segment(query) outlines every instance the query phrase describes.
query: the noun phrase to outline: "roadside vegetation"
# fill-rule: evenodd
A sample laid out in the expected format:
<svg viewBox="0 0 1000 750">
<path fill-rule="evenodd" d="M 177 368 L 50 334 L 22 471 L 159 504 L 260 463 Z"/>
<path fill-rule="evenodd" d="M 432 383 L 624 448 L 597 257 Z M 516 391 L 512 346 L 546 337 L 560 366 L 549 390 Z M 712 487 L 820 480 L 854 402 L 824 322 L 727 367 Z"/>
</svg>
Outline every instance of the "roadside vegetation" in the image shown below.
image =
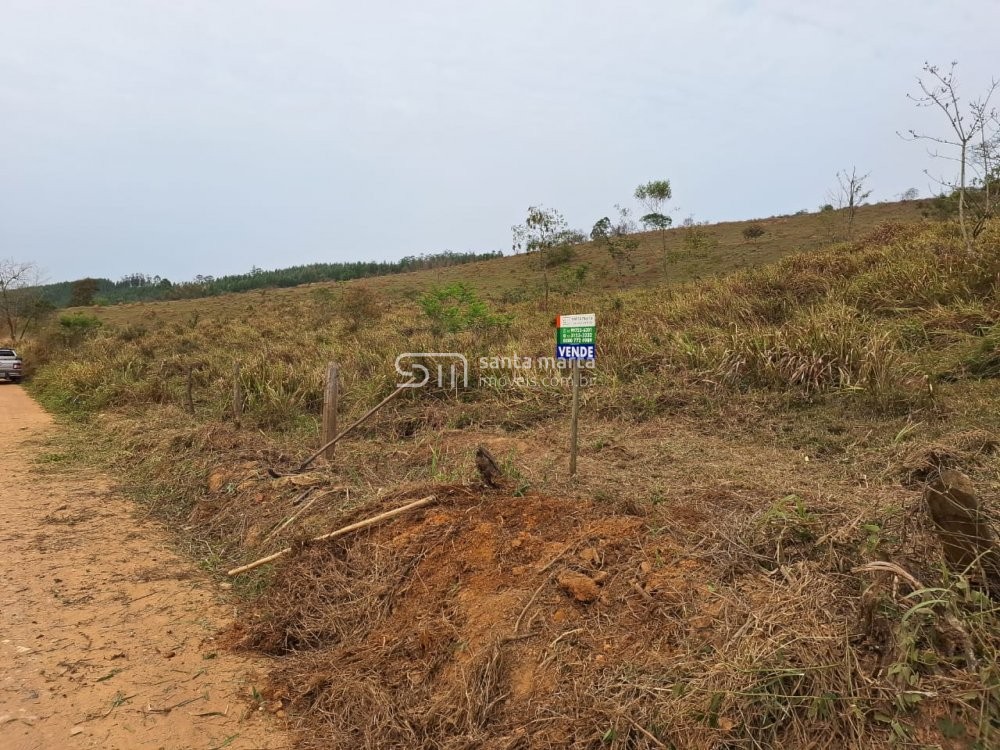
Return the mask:
<svg viewBox="0 0 1000 750">
<path fill-rule="evenodd" d="M 731 225 L 668 228 L 661 200 L 642 219 L 651 229 L 621 264 L 610 253 L 614 221 L 564 263 L 590 266 L 579 284 L 563 283 L 552 242 L 540 253 L 382 279 L 218 298 L 214 304 L 159 303 L 64 315 L 25 347 L 34 392 L 50 409 L 79 421 L 92 446 L 151 512 L 178 528 L 207 569 L 216 573 L 293 543 L 288 560 L 236 579 L 242 610 L 228 638 L 234 647 L 274 656 L 274 670 L 254 698 L 269 710 L 290 712 L 304 747 L 842 748 L 910 747 L 989 748 L 1000 742 L 1000 622 L 996 594 L 975 571 L 949 568 L 921 504 L 925 482 L 945 467 L 966 472 L 986 499 L 998 490 L 1000 225 L 987 221 L 970 246 L 958 224 L 920 218 L 916 203 L 854 208 L 848 242 L 828 243 L 821 213 Z M 318 445 L 326 363 L 340 363 L 343 425 L 394 391 L 398 353 L 463 352 L 470 362 L 469 389 L 427 388 L 405 393 L 338 447 L 335 459 L 304 474 L 274 479 L 265 470 L 293 466 Z M 599 323 L 597 380 L 584 391 L 579 478 L 566 478 L 568 388 L 520 381 L 525 372 L 484 368 L 479 358 L 552 357 L 554 313 L 594 312 Z M 439 501 L 422 512 L 329 544 L 305 544 L 306 538 L 429 494 Z M 506 475 L 499 490 L 480 486 L 473 461 L 478 445 L 488 446 Z M 525 243 L 561 232 L 548 215 L 526 227 Z M 241 423 L 233 421 L 234 365 L 239 364 Z M 285 529 L 306 496 L 316 504 Z"/>
</svg>

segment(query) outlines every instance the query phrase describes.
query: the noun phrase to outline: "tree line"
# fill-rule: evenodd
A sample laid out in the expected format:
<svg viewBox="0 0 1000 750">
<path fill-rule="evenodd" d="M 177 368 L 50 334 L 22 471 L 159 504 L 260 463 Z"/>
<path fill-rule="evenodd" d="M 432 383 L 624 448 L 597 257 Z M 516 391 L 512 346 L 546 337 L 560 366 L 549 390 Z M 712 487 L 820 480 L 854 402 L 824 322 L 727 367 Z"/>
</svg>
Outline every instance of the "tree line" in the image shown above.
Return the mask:
<svg viewBox="0 0 1000 750">
<path fill-rule="evenodd" d="M 475 252 L 445 252 L 406 256 L 398 261 L 372 261 L 317 263 L 272 270 L 267 270 L 255 267 L 246 273 L 222 276 L 198 275 L 192 280 L 175 283 L 166 278 L 139 273 L 129 274 L 116 281 L 104 278 L 89 278 L 36 286 L 37 296 L 53 308 L 145 301 L 188 299 L 270 288 L 283 288 L 318 282 L 343 281 L 445 267 L 495 258 L 504 255 L 499 251 Z"/>
</svg>

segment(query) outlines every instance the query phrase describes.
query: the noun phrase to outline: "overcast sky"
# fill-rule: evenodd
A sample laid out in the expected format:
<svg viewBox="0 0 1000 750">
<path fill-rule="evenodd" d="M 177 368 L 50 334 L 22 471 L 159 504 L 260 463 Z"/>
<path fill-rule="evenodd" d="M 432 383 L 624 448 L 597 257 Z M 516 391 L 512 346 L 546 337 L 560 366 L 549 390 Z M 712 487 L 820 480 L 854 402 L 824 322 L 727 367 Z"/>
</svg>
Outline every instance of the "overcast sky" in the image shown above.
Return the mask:
<svg viewBox="0 0 1000 750">
<path fill-rule="evenodd" d="M 572 225 L 586 230 L 645 180 L 668 177 L 674 186 L 673 217 L 715 220 L 769 216 L 819 206 L 842 166 L 870 171 L 875 200 L 889 199 L 911 186 L 927 193 L 925 150 L 894 135 L 909 126 L 939 131 L 939 119 L 905 99 L 923 62 L 960 60 L 960 77 L 968 94 L 977 93 L 1000 68 L 996 42 L 1000 3 L 990 0 L 951 3 L 923 0 L 734 0 L 597 2 L 588 0 L 424 0 L 351 2 L 290 0 L 0 0 L 0 256 L 37 261 L 52 281 L 144 271 L 177 280 L 318 261 L 385 259 L 443 249 L 510 250 L 510 229 L 533 203 L 560 208 Z"/>
</svg>

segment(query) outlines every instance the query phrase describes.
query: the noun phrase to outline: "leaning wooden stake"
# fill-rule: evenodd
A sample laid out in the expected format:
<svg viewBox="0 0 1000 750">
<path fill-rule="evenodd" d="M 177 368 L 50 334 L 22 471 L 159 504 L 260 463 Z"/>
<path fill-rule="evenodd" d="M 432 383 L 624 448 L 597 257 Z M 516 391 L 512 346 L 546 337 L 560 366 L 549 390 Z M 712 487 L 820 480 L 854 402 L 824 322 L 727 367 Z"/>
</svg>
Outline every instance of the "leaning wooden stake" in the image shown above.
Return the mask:
<svg viewBox="0 0 1000 750">
<path fill-rule="evenodd" d="M 327 450 L 368 419 L 385 405 L 405 390 L 410 387 L 408 383 L 400 386 L 393 392 L 370 410 L 335 437 L 322 446 L 299 466 L 298 471 L 304 471 L 314 461 Z"/>
<path fill-rule="evenodd" d="M 193 415 L 195 412 L 193 397 L 193 377 L 194 367 L 189 365 L 187 373 L 186 396 L 187 409 L 189 413 Z"/>
<path fill-rule="evenodd" d="M 420 507 L 426 506 L 436 500 L 436 496 L 429 496 L 403 506 L 341 528 L 323 535 L 313 538 L 313 542 L 328 540 L 358 530 L 363 529 Z M 290 553 L 293 548 L 287 547 L 273 554 L 242 566 L 229 570 L 227 576 L 234 576 L 254 569 L 263 565 L 274 561 Z"/>
<path fill-rule="evenodd" d="M 329 462 L 334 459 L 336 443 L 332 442 L 337 435 L 337 418 L 339 387 L 339 365 L 335 362 L 330 362 L 327 367 L 322 424 L 323 433 L 322 442 L 328 446 L 324 452 L 324 456 Z"/>
</svg>

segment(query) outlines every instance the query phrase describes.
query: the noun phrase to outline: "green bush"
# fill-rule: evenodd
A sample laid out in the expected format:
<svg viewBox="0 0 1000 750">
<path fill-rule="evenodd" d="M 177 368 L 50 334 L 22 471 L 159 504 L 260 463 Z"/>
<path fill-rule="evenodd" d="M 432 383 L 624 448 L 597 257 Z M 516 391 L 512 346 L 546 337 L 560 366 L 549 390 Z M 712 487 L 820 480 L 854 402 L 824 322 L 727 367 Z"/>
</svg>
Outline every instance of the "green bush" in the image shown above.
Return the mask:
<svg viewBox="0 0 1000 750">
<path fill-rule="evenodd" d="M 84 313 L 74 313 L 60 316 L 58 323 L 58 335 L 65 345 L 74 346 L 100 329 L 104 325 L 97 317 Z"/>
<path fill-rule="evenodd" d="M 468 330 L 484 330 L 505 328 L 510 325 L 511 317 L 491 312 L 486 303 L 478 297 L 474 290 L 461 283 L 455 283 L 447 286 L 433 289 L 421 297 L 420 304 L 425 314 L 430 320 L 432 332 L 437 335 Z"/>
<path fill-rule="evenodd" d="M 549 248 L 543 255 L 544 262 L 547 267 L 553 267 L 567 264 L 573 261 L 576 257 L 576 249 L 571 245 L 565 244 Z"/>
</svg>

